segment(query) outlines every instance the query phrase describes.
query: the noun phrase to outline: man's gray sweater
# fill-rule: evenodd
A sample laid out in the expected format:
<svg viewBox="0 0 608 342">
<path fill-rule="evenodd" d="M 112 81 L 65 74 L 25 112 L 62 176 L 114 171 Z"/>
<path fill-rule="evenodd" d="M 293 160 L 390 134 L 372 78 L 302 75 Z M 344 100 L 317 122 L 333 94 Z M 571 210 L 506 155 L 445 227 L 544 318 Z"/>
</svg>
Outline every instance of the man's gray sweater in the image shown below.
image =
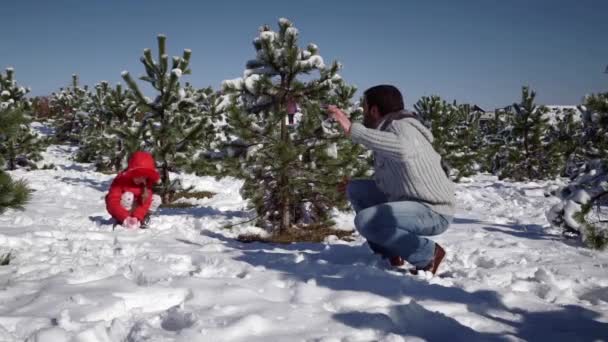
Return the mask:
<svg viewBox="0 0 608 342">
<path fill-rule="evenodd" d="M 455 196 L 453 183 L 446 175 L 441 166 L 441 157 L 434 149 L 432 145 L 433 137 L 430 131 L 415 118 L 401 118 L 404 112 L 398 112 L 385 115 L 379 125 L 382 129 L 368 129 L 360 123 L 353 123 L 350 132 L 352 141 L 361 144 L 374 152 L 374 179 L 379 189 L 388 196 L 389 201 L 418 201 L 428 206 L 437 213 L 450 216 L 454 215 Z"/>
</svg>

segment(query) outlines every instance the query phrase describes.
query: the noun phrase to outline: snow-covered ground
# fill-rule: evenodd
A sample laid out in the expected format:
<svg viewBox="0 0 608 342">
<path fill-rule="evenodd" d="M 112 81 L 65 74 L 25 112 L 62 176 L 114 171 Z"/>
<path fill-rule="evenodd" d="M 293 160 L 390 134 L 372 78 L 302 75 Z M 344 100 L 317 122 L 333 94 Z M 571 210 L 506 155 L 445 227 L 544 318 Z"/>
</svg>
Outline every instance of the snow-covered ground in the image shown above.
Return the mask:
<svg viewBox="0 0 608 342">
<path fill-rule="evenodd" d="M 563 238 L 546 226 L 544 211 L 557 200 L 543 196 L 546 188 L 555 183 L 506 183 L 489 176 L 479 176 L 457 186 L 458 210 L 454 225 L 437 239 L 447 250 L 447 258 L 436 277 L 410 275 L 388 268 L 382 260 L 373 255 L 360 237 L 352 243 L 329 238 L 325 244 L 300 243 L 291 245 L 243 244 L 233 239 L 237 234 L 254 228 L 245 226 L 228 230 L 221 227 L 248 219 L 245 203 L 238 193 L 240 182 L 230 178 L 217 181 L 208 177 L 183 176 L 184 182 L 218 194 L 212 198 L 199 201 L 193 209 L 162 209 L 148 230 L 111 229 L 102 199 L 113 177 L 94 172 L 90 165 L 71 162 L 72 148 L 51 145 L 41 163 L 54 163 L 58 170 L 16 171 L 10 174 L 27 180 L 35 192 L 25 211 L 9 211 L 0 216 L 0 253 L 11 251 L 14 257 L 8 266 L 0 266 L 0 341 L 90 341 L 401 341 L 418 340 L 441 341 L 608 341 L 608 253 L 589 250 Z M 352 230 L 352 212 L 338 216 L 339 227 Z"/>
</svg>

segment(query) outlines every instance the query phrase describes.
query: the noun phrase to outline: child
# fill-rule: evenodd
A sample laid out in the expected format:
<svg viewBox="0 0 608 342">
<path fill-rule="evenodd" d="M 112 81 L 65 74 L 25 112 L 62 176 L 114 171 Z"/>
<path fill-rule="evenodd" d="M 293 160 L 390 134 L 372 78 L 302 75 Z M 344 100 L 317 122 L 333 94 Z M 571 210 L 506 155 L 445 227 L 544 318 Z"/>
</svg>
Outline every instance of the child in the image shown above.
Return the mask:
<svg viewBox="0 0 608 342">
<path fill-rule="evenodd" d="M 129 160 L 127 169 L 119 173 L 112 183 L 109 192 L 106 197 L 106 207 L 111 216 L 120 224 L 124 227 L 129 229 L 146 228 L 149 218 L 149 213 L 153 212 L 157 209 L 161 202 L 160 196 L 153 194 L 152 189 L 153 185 L 160 180 L 160 175 L 156 169 L 154 160 L 151 154 L 141 151 L 134 152 Z"/>
</svg>

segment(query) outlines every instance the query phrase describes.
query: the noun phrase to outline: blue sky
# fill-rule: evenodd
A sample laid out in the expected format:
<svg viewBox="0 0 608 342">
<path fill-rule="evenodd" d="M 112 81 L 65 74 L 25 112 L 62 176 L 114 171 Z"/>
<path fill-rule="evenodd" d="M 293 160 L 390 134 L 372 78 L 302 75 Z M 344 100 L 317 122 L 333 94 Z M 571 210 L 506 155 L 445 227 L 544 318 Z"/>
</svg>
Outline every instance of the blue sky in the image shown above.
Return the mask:
<svg viewBox="0 0 608 342">
<path fill-rule="evenodd" d="M 3 14 L 0 23 L 0 68 L 14 67 L 19 84 L 31 87 L 33 96 L 48 94 L 69 83 L 73 73 L 79 74 L 83 84 L 93 85 L 102 80 L 121 83 L 120 72 L 127 69 L 135 76 L 143 75 L 143 67 L 139 61 L 143 49 L 149 47 L 156 51 L 156 35 L 161 32 L 168 36 L 169 55 L 180 55 L 185 47 L 193 50 L 191 65 L 194 74 L 183 78 L 196 86 L 211 86 L 217 89 L 223 80 L 241 76 L 246 61 L 254 56 L 252 41 L 260 25 L 267 23 L 276 28 L 279 17 L 290 18 L 300 31 L 301 46 L 314 41 L 327 63 L 337 58 L 344 66 L 342 76 L 361 90 L 377 84 L 393 84 L 401 88 L 409 108 L 423 95 L 437 94 L 450 101 L 477 103 L 485 108 L 508 105 L 519 99 L 522 85 L 529 85 L 538 92 L 537 101 L 546 104 L 578 104 L 585 94 L 608 90 L 608 74 L 603 73 L 608 63 L 608 45 L 605 37 L 608 32 L 608 1 L 515 0 L 425 1 L 328 1 L 196 1 L 116 0 L 94 1 L 70 0 L 5 0 L 0 6 Z"/>
</svg>

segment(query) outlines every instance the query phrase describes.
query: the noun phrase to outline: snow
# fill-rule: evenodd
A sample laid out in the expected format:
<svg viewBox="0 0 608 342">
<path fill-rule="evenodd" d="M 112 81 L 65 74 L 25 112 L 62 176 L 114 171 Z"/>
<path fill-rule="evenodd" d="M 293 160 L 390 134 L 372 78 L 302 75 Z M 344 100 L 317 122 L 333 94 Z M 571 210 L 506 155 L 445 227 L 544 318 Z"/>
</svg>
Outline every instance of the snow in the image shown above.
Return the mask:
<svg viewBox="0 0 608 342">
<path fill-rule="evenodd" d="M 296 37 L 298 34 L 299 33 L 297 28 L 293 27 L 290 27 L 286 29 L 285 33 L 289 36 Z"/>
<path fill-rule="evenodd" d="M 556 124 L 558 119 L 562 119 L 568 111 L 573 111 L 573 122 L 577 122 L 581 121 L 582 117 L 582 113 L 577 106 L 566 106 L 550 105 L 545 106 L 548 110 L 548 112 L 542 116 L 549 118 L 549 123 L 553 125 Z"/>
<path fill-rule="evenodd" d="M 178 68 L 174 68 L 173 70 L 172 68 L 172 74 L 179 78 L 182 76 L 182 70 Z"/>
<path fill-rule="evenodd" d="M 261 39 L 267 41 L 272 42 L 274 41 L 276 37 L 276 33 L 272 31 L 264 31 L 260 33 L 260 37 Z"/>
<path fill-rule="evenodd" d="M 256 85 L 257 83 L 260 79 L 260 75 L 256 74 L 253 74 L 245 79 L 245 86 L 248 91 L 253 94 L 257 93 L 256 92 Z"/>
<path fill-rule="evenodd" d="M 291 341 L 388 341 L 455 340 L 478 341 L 510 340 L 603 341 L 608 335 L 608 255 L 564 239 L 547 224 L 543 211 L 561 200 L 537 195 L 555 186 L 556 182 L 508 183 L 486 175 L 472 177 L 457 185 L 458 208 L 453 225 L 443 234 L 435 238 L 448 252 L 437 276 L 413 276 L 387 266 L 385 261 L 372 254 L 360 236 L 349 242 L 330 237 L 322 244 L 302 243 L 288 245 L 244 244 L 233 239 L 239 233 L 260 231 L 249 223 L 226 230 L 224 225 L 242 222 L 252 217 L 239 193 L 242 181 L 229 178 L 219 179 L 185 174 L 179 176 L 185 185 L 217 193 L 214 197 L 191 201 L 198 206 L 191 209 L 161 209 L 147 230 L 112 229 L 102 201 L 113 176 L 95 172 L 92 165 L 72 162 L 75 147 L 50 145 L 40 163 L 57 165 L 55 170 L 11 171 L 12 177 L 25 179 L 35 191 L 25 211 L 9 210 L 0 217 L 0 253 L 10 251 L 14 257 L 8 266 L 0 266 L 0 340 L 5 341 Z M 335 220 L 341 230 L 352 230 L 353 213 L 337 211 Z"/>
<path fill-rule="evenodd" d="M 241 90 L 243 85 L 243 79 L 241 78 L 234 78 L 236 79 L 228 80 L 224 80 L 222 83 L 222 89 L 225 89 L 229 87 L 233 88 L 237 90 Z"/>
<path fill-rule="evenodd" d="M 314 55 L 309 58 L 305 60 L 299 61 L 298 60 L 299 65 L 303 68 L 309 68 L 324 69 L 325 65 L 323 59 L 320 55 Z"/>
</svg>

